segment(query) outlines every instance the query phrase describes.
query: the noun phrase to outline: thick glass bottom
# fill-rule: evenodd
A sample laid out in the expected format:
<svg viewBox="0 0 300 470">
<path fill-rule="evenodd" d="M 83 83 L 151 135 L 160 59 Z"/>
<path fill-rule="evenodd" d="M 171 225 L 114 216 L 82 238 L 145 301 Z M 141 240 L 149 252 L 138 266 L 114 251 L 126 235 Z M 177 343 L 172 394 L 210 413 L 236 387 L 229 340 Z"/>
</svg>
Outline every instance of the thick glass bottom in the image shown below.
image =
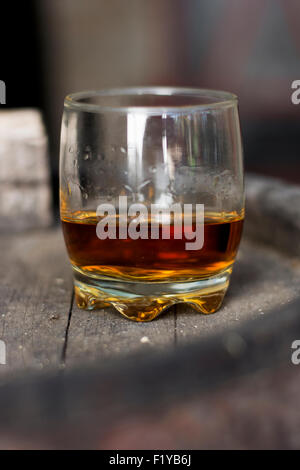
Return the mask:
<svg viewBox="0 0 300 470">
<path fill-rule="evenodd" d="M 191 281 L 179 282 L 162 282 L 158 283 L 146 282 L 137 282 L 92 277 L 81 271 L 74 269 L 74 279 L 76 303 L 79 308 L 90 310 L 103 308 L 109 306 L 113 306 L 123 315 L 129 319 L 137 321 L 151 321 L 164 311 L 167 308 L 175 304 L 182 303 L 190 304 L 197 311 L 204 314 L 210 314 L 215 312 L 221 307 L 223 299 L 228 288 L 232 267 L 231 267 L 213 276 Z"/>
</svg>

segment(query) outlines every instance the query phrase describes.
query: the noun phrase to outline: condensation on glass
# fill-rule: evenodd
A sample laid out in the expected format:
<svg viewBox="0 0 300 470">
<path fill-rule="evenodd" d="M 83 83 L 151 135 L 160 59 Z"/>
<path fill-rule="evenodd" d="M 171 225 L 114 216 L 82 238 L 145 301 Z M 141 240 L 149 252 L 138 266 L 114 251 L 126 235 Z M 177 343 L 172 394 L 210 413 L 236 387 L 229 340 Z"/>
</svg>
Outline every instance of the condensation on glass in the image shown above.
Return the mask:
<svg viewBox="0 0 300 470">
<path fill-rule="evenodd" d="M 236 95 L 230 93 L 210 90 L 177 88 L 135 88 L 76 93 L 65 98 L 61 138 L 60 173 L 60 192 L 61 218 L 66 245 L 73 270 L 77 306 L 87 310 L 111 305 L 128 318 L 140 321 L 152 320 L 169 306 L 183 302 L 190 304 L 201 313 L 213 313 L 220 307 L 227 289 L 241 236 L 244 216 L 244 192 L 242 148 Z M 200 249 L 185 249 L 195 232 L 197 206 L 204 207 L 203 230 L 203 242 Z M 98 238 L 97 228 L 100 221 L 109 216 L 115 224 L 116 237 Z M 143 236 L 132 236 L 121 227 L 120 200 L 126 200 L 128 211 L 127 223 L 137 234 L 143 230 Z M 181 238 L 173 210 L 174 206 L 190 212 L 182 223 Z M 115 212 L 96 212 L 99 207 L 115 207 Z M 152 226 L 156 226 L 156 238 L 151 237 Z M 153 214 L 152 207 L 159 208 L 159 216 Z M 141 211 L 134 214 L 134 207 Z M 123 237 L 118 236 L 123 229 Z"/>
</svg>

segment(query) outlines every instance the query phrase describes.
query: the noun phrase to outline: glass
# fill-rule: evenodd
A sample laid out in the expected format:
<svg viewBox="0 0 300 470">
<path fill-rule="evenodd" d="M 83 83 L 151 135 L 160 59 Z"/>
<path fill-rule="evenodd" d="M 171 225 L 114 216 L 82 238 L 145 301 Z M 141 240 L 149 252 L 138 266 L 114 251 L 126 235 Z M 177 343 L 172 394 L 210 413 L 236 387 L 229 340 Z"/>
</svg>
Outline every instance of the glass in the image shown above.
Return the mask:
<svg viewBox="0 0 300 470">
<path fill-rule="evenodd" d="M 62 125 L 60 165 L 60 189 L 61 217 L 64 236 L 74 275 L 76 305 L 87 310 L 112 305 L 127 318 L 139 321 L 150 321 L 172 304 L 186 302 L 202 313 L 213 313 L 220 307 L 228 286 L 241 235 L 244 215 L 244 193 L 242 148 L 236 95 L 226 92 L 184 88 L 134 88 L 75 93 L 66 97 Z"/>
</svg>

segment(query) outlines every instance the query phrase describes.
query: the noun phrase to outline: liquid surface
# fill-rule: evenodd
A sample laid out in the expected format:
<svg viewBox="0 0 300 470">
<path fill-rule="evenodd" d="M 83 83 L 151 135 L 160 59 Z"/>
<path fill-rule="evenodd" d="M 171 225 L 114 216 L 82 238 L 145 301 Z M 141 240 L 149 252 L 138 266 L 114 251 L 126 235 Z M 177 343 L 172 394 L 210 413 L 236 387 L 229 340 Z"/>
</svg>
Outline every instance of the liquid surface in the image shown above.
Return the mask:
<svg viewBox="0 0 300 470">
<path fill-rule="evenodd" d="M 183 234 L 182 239 L 174 239 L 175 227 L 171 224 L 170 231 L 170 239 L 143 239 L 133 240 L 129 237 L 125 239 L 110 239 L 102 240 L 97 237 L 96 230 L 98 220 L 94 212 L 76 212 L 70 217 L 62 220 L 62 224 L 65 241 L 72 265 L 76 269 L 94 277 L 104 277 L 127 280 L 141 280 L 149 282 L 185 281 L 199 279 L 212 276 L 226 269 L 234 262 L 241 236 L 243 224 L 243 217 L 234 213 L 222 215 L 216 214 L 209 214 L 205 217 L 204 230 L 204 246 L 199 250 L 185 250 L 186 243 L 191 241 Z M 186 231 L 194 231 L 195 226 L 185 227 Z M 160 236 L 164 227 L 160 226 Z"/>
</svg>

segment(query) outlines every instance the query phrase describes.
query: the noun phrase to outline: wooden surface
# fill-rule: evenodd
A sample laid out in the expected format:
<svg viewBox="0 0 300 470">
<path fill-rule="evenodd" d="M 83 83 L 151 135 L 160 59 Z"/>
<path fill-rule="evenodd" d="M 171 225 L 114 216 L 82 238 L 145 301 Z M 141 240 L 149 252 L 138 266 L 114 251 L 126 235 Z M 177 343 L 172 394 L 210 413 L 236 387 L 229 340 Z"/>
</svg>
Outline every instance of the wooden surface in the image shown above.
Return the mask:
<svg viewBox="0 0 300 470">
<path fill-rule="evenodd" d="M 291 363 L 292 343 L 300 338 L 300 260 L 299 256 L 300 236 L 300 189 L 268 180 L 264 181 L 255 179 L 248 193 L 248 205 L 245 232 L 229 289 L 222 308 L 214 315 L 201 315 L 183 304 L 174 307 L 152 322 L 145 324 L 130 322 L 111 309 L 89 312 L 80 310 L 74 305 L 71 274 L 60 228 L 1 236 L 0 339 L 5 341 L 7 349 L 7 365 L 0 365 L 0 449 L 73 448 L 130 449 L 300 448 L 299 388 L 300 384 L 299 367 Z"/>
<path fill-rule="evenodd" d="M 0 382 L 19 371 L 57 369 L 95 361 L 100 364 L 113 357 L 123 357 L 129 353 L 140 351 L 149 354 L 154 350 L 173 349 L 182 344 L 206 337 L 217 332 L 224 332 L 239 325 L 249 318 L 263 318 L 275 307 L 286 304 L 299 296 L 300 274 L 300 261 L 283 255 L 269 247 L 243 240 L 232 278 L 231 286 L 221 309 L 213 315 L 205 316 L 184 305 L 175 306 L 151 323 L 135 323 L 124 318 L 112 308 L 90 312 L 78 309 L 73 300 L 71 274 L 60 228 L 33 232 L 11 236 L 1 236 L 0 240 L 2 251 L 2 277 L 0 291 L 0 337 L 7 345 L 7 366 L 0 366 Z"/>
<path fill-rule="evenodd" d="M 0 449 L 153 449 L 300 449 L 300 437 L 299 391 L 300 383 L 299 367 L 291 363 L 291 345 L 295 338 L 300 338 L 299 300 L 278 309 L 262 319 L 248 321 L 220 335 L 216 335 L 160 354 L 119 355 L 113 360 L 51 374 L 28 375 L 0 386 Z"/>
</svg>

